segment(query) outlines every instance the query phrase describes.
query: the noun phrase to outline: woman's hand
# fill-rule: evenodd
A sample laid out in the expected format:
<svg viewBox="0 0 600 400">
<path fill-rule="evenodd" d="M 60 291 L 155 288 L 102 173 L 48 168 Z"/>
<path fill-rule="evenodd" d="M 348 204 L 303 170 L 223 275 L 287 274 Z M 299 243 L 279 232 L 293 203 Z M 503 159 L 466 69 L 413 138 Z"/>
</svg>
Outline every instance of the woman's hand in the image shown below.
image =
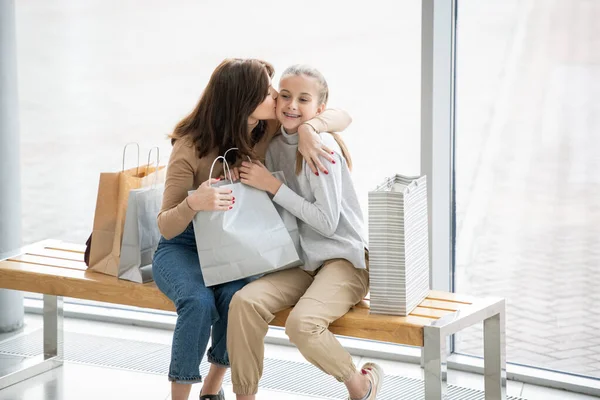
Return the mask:
<svg viewBox="0 0 600 400">
<path fill-rule="evenodd" d="M 322 144 L 319 136 L 309 124 L 304 123 L 299 126 L 298 129 L 299 140 L 298 149 L 300 153 L 306 161 L 312 172 L 318 175 L 318 170 L 321 170 L 324 174 L 328 172 L 321 162 L 320 157 L 322 157 L 330 162 L 334 162 L 334 158 L 332 157 L 333 151 L 326 146 Z"/>
<path fill-rule="evenodd" d="M 209 179 L 203 183 L 191 194 L 186 199 L 189 207 L 195 211 L 226 211 L 232 208 L 232 207 L 235 202 L 235 197 L 233 197 L 232 190 L 227 188 L 211 187 L 210 184 L 214 184 L 221 179 Z"/>
<path fill-rule="evenodd" d="M 241 182 L 260 190 L 268 192 L 275 195 L 281 186 L 283 184 L 270 173 L 266 167 L 259 161 L 248 162 L 250 161 L 244 161 L 239 169 L 240 173 Z"/>
</svg>

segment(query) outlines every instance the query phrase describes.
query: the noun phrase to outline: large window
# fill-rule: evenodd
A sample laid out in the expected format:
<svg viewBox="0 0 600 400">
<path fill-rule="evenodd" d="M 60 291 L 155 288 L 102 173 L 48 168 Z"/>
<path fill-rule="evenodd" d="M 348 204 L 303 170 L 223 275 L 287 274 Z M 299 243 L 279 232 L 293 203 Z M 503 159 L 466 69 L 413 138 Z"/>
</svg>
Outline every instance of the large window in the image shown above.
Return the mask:
<svg viewBox="0 0 600 400">
<path fill-rule="evenodd" d="M 354 176 L 365 214 L 367 210 L 367 192 L 385 177 L 395 173 L 418 174 L 420 166 L 420 68 L 421 1 L 376 0 L 368 5 L 343 1 L 305 1 L 292 3 L 267 1 L 143 3 L 135 0 L 92 2 L 52 1 L 35 0 L 16 3 L 22 150 L 24 243 L 28 243 L 47 238 L 56 238 L 84 244 L 92 228 L 99 172 L 120 170 L 122 148 L 128 142 L 140 142 L 142 164 L 151 146 L 160 146 L 162 163 L 167 163 L 171 147 L 166 137 L 180 118 L 193 108 L 213 69 L 226 57 L 258 57 L 273 62 L 278 73 L 293 63 L 310 63 L 320 69 L 328 80 L 331 91 L 329 106 L 348 110 L 354 122 L 344 135 L 355 162 Z M 133 167 L 138 160 L 131 152 L 125 167 Z"/>
<path fill-rule="evenodd" d="M 600 340 L 597 334 L 600 318 L 599 275 L 600 257 L 600 57 L 599 36 L 600 2 L 580 0 L 532 1 L 512 0 L 460 0 L 458 4 L 456 80 L 456 291 L 483 296 L 498 296 L 507 298 L 507 358 L 509 362 L 578 374 L 600 377 Z M 481 329 L 473 329 L 457 336 L 456 352 L 481 355 Z"/>
</svg>

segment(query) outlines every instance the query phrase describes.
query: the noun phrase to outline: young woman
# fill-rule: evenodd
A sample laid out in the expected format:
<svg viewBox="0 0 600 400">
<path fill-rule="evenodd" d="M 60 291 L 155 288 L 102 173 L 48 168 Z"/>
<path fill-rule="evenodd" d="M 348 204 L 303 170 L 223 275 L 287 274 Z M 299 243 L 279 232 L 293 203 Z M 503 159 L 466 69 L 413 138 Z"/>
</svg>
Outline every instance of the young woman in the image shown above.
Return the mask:
<svg viewBox="0 0 600 400">
<path fill-rule="evenodd" d="M 273 201 L 297 216 L 304 266 L 266 275 L 244 287 L 233 298 L 229 312 L 228 346 L 232 368 L 232 380 L 238 400 L 254 400 L 262 373 L 264 353 L 264 339 L 270 322 L 278 311 L 294 306 L 286 322 L 286 334 L 309 362 L 346 385 L 350 399 L 374 400 L 380 390 L 384 374 L 377 364 L 367 363 L 358 372 L 350 355 L 328 329 L 330 323 L 344 315 L 353 306 L 362 300 L 368 291 L 369 282 L 363 219 L 356 192 L 350 174 L 351 160 L 345 145 L 336 134 L 321 133 L 322 140 L 330 148 L 334 149 L 334 159 L 328 171 L 320 176 L 313 174 L 298 154 L 298 129 L 324 111 L 328 98 L 328 86 L 322 74 L 309 66 L 292 66 L 284 72 L 280 82 L 277 109 L 278 118 L 282 125 L 282 134 L 271 142 L 266 155 L 266 167 L 260 162 L 243 162 L 240 170 L 241 182 L 273 194 Z M 283 171 L 288 185 L 284 185 L 268 171 Z"/>
<path fill-rule="evenodd" d="M 195 213 L 206 211 L 226 211 L 235 206 L 235 194 L 226 189 L 210 187 L 209 183 L 222 174 L 222 166 L 215 167 L 213 176 L 209 176 L 210 167 L 214 159 L 231 147 L 237 147 L 242 155 L 262 159 L 269 143 L 279 130 L 275 112 L 277 93 L 270 84 L 274 71 L 271 65 L 263 61 L 251 59 L 227 59 L 216 68 L 195 109 L 177 125 L 171 137 L 173 147 L 168 166 L 162 208 L 157 219 L 162 236 L 153 261 L 153 272 L 155 281 L 160 290 L 172 300 L 177 309 L 177 321 L 173 339 L 169 379 L 172 383 L 172 400 L 188 399 L 192 383 L 201 382 L 199 365 L 212 335 L 211 346 L 207 353 L 210 369 L 202 388 L 201 399 L 224 400 L 221 383 L 229 363 L 226 347 L 226 338 L 229 304 L 235 292 L 246 284 L 245 279 L 207 288 L 204 283 L 199 263 L 192 222 Z M 310 164 L 325 169 L 318 157 L 329 152 L 328 148 L 321 146 L 320 141 L 311 127 L 305 126 L 300 142 Z M 330 129 L 343 130 L 350 124 L 350 118 L 343 111 L 327 110 L 317 118 L 310 121 L 312 126 L 320 130 Z"/>
</svg>

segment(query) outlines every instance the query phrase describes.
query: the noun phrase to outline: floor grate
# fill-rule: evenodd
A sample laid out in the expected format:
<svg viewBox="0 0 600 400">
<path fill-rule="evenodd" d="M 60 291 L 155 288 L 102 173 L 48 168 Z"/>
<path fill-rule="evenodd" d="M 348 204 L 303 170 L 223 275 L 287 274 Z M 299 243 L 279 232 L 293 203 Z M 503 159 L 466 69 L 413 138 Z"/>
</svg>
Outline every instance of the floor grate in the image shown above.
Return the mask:
<svg viewBox="0 0 600 400">
<path fill-rule="evenodd" d="M 64 361 L 163 375 L 167 375 L 170 356 L 170 346 L 161 344 L 99 336 L 79 333 L 65 332 Z M 278 390 L 333 399 L 346 399 L 345 389 L 342 384 L 336 382 L 310 364 L 267 358 L 264 363 L 264 370 L 269 372 L 261 379 L 261 388 Z M 383 391 L 377 399 L 384 400 L 423 400 L 423 381 L 399 376 L 387 375 Z M 38 330 L 0 343 L 0 354 L 27 357 L 35 356 L 42 353 L 42 331 Z M 458 400 L 484 400 L 484 392 L 453 386 L 449 386 L 449 399 Z M 208 364 L 204 361 L 200 368 L 203 375 L 208 371 Z M 509 400 L 525 400 L 517 397 L 508 397 Z M 230 383 L 229 372 L 225 378 L 225 382 Z"/>
</svg>

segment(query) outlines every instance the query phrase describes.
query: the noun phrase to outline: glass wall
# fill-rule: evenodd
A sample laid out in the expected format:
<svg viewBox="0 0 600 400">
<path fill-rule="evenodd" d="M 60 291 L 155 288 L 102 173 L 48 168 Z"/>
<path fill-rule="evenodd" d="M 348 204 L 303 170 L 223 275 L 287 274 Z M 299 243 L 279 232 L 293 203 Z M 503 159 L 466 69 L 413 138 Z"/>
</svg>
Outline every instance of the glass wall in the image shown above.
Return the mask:
<svg viewBox="0 0 600 400">
<path fill-rule="evenodd" d="M 282 70 L 293 63 L 310 63 L 320 69 L 328 80 L 331 92 L 329 106 L 346 110 L 354 117 L 351 127 L 343 134 L 354 158 L 354 178 L 366 214 L 367 192 L 385 177 L 395 173 L 418 174 L 420 167 L 420 73 L 421 1 L 376 0 L 367 7 L 360 3 L 309 0 L 295 3 L 284 3 L 272 0 L 223 2 L 180 1 L 171 3 L 128 0 L 84 1 L 61 0 L 50 2 L 36 0 L 17 2 L 17 25 L 22 153 L 24 243 L 30 243 L 50 237 L 83 244 L 91 231 L 100 172 L 120 170 L 122 149 L 127 142 L 140 142 L 143 164 L 152 145 L 161 147 L 161 163 L 167 163 L 171 147 L 166 137 L 180 119 L 194 107 L 214 68 L 226 57 L 256 57 L 268 60 L 276 66 L 276 83 Z M 133 153 L 125 167 L 136 166 Z"/>
<path fill-rule="evenodd" d="M 482 296 L 498 296 L 507 298 L 507 358 L 509 362 L 600 378 L 600 297 L 597 290 L 600 285 L 600 49 L 600 2 L 581 0 L 528 1 L 524 0 L 459 0 L 457 13 L 455 186 L 456 190 L 456 291 Z M 481 327 L 457 336 L 456 351 L 481 356 Z"/>
</svg>

